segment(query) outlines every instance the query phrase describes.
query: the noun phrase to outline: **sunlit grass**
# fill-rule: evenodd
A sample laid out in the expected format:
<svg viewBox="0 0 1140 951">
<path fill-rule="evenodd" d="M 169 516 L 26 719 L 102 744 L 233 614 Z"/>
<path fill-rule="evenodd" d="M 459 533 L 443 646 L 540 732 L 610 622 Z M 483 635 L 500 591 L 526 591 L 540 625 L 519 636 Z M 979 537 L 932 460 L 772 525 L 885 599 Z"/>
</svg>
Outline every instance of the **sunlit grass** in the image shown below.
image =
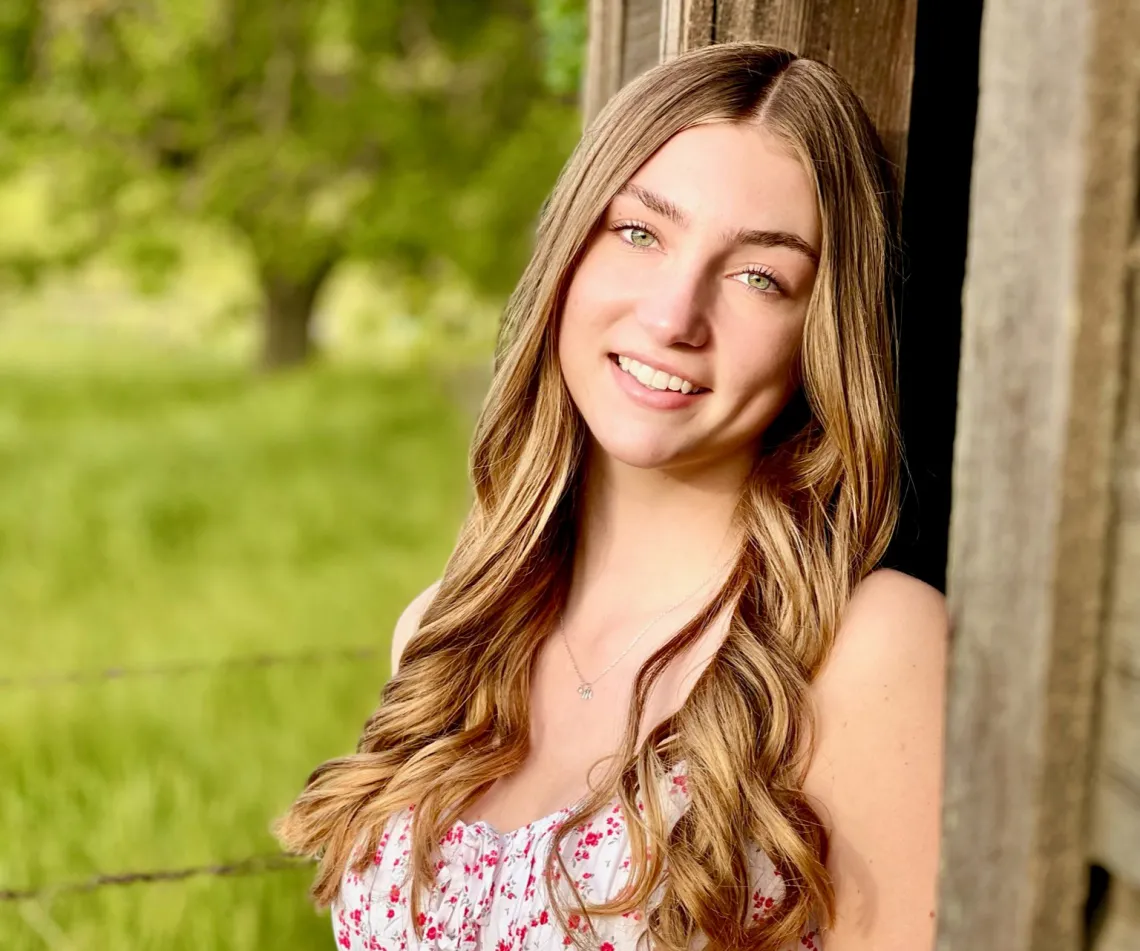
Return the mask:
<svg viewBox="0 0 1140 951">
<path fill-rule="evenodd" d="M 398 611 L 441 570 L 468 501 L 464 465 L 469 422 L 429 371 L 326 366 L 267 379 L 241 365 L 130 342 L 68 359 L 66 341 L 58 347 L 0 347 L 0 677 L 297 652 L 346 645 L 376 647 L 373 659 L 196 672 L 174 677 L 46 687 L 0 686 L 0 889 L 34 887 L 111 872 L 224 862 L 275 850 L 267 828 L 320 760 L 350 751 L 387 675 L 387 643 Z M 116 887 L 34 903 L 0 903 L 0 949 L 141 949 L 325 949 L 333 942 L 326 918 L 315 914 L 304 897 L 310 874 L 299 869 L 256 876 Z"/>
</svg>

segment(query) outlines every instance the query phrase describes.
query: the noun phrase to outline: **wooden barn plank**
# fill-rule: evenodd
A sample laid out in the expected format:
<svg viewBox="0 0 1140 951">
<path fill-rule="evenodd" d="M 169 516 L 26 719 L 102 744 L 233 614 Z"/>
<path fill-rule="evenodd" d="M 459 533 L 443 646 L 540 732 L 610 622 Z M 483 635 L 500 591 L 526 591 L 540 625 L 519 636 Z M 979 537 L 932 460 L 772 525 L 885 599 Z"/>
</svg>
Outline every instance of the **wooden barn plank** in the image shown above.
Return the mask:
<svg viewBox="0 0 1140 951">
<path fill-rule="evenodd" d="M 587 123 L 598 113 L 612 95 L 628 82 L 660 61 L 665 40 L 662 34 L 665 18 L 662 0 L 589 0 L 589 29 L 583 101 L 583 117 Z M 711 4 L 712 0 L 697 0 Z"/>
<path fill-rule="evenodd" d="M 1109 895 L 1108 918 L 1105 924 L 1104 930 L 1095 946 L 1095 951 L 1136 951 L 1140 946 L 1140 889 L 1124 886 L 1114 883 Z"/>
<path fill-rule="evenodd" d="M 903 178 L 913 73 L 917 0 L 718 0 L 715 6 L 715 36 L 717 41 L 758 40 L 787 48 L 798 54 L 827 62 L 841 72 L 863 98 L 890 155 L 898 167 L 899 181 Z"/>
<path fill-rule="evenodd" d="M 625 13 L 625 0 L 589 0 L 587 52 L 582 101 L 583 120 L 587 125 L 605 104 L 622 86 Z"/>
<path fill-rule="evenodd" d="M 661 61 L 667 60 L 683 51 L 712 44 L 715 39 L 715 0 L 662 0 L 661 51 Z"/>
<path fill-rule="evenodd" d="M 1136 65 L 1129 44 L 1135 19 L 1132 0 L 986 0 L 982 33 L 981 80 L 965 295 L 948 592 L 955 629 L 949 698 L 939 951 L 1000 947 L 1009 951 L 1068 951 L 1079 947 L 1085 884 L 1092 734 L 1108 558 L 1110 479 L 1122 368 L 1124 260 L 1132 203 L 1122 190 L 1129 177 L 1135 86 L 1119 84 Z"/>
<path fill-rule="evenodd" d="M 624 5 L 622 76 L 623 85 L 658 63 L 660 54 L 662 15 L 662 0 L 625 0 Z"/>
<path fill-rule="evenodd" d="M 1127 347 L 1128 361 L 1114 470 L 1111 557 L 1112 566 L 1106 615 L 1107 661 L 1102 688 L 1102 707 L 1100 717 L 1100 746 L 1096 777 L 1096 790 L 1091 813 L 1092 854 L 1128 887 L 1140 890 L 1140 260 L 1135 261 L 1131 277 L 1130 321 Z"/>
</svg>

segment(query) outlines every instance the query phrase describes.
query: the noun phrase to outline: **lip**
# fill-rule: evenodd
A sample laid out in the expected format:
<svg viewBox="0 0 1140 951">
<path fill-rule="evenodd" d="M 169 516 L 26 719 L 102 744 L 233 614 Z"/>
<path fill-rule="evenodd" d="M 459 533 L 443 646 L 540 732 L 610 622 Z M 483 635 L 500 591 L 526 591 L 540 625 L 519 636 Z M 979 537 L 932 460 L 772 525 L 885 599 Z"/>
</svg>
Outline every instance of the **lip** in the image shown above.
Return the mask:
<svg viewBox="0 0 1140 951">
<path fill-rule="evenodd" d="M 607 357 L 606 362 L 611 366 L 611 372 L 615 377 L 615 384 L 635 403 L 645 408 L 660 410 L 672 410 L 688 408 L 695 405 L 711 391 L 705 390 L 699 393 L 684 394 L 678 391 L 666 390 L 654 390 L 646 387 L 621 368 L 614 359 Z"/>
<path fill-rule="evenodd" d="M 710 389 L 704 383 L 678 368 L 668 363 L 644 356 L 634 351 L 621 350 L 612 352 L 609 356 L 612 363 L 614 357 L 619 355 L 629 357 L 641 363 L 646 364 L 669 374 L 688 381 L 696 387 L 706 390 Z"/>
</svg>

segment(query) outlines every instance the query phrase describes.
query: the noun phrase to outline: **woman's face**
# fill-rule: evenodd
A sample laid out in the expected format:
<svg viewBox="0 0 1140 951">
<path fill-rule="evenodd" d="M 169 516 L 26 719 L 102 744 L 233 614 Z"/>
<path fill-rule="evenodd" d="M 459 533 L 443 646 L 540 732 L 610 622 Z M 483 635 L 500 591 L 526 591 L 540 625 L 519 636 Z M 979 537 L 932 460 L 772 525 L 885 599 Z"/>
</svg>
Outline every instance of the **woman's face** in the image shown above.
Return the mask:
<svg viewBox="0 0 1140 951">
<path fill-rule="evenodd" d="M 813 182 L 785 145 L 758 125 L 719 122 L 690 128 L 674 136 L 642 166 L 608 207 L 570 283 L 561 322 L 558 350 L 565 381 L 597 444 L 612 457 L 638 468 L 698 468 L 754 453 L 761 436 L 795 391 L 794 373 L 820 248 L 820 227 Z"/>
</svg>

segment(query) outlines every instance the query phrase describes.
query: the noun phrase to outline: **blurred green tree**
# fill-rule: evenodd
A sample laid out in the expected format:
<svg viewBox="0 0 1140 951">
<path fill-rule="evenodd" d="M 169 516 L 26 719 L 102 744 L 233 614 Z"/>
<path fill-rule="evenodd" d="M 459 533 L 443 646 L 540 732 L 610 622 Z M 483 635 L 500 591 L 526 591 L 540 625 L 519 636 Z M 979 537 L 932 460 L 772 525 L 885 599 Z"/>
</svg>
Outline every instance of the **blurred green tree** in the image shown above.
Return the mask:
<svg viewBox="0 0 1140 951">
<path fill-rule="evenodd" d="M 54 264 L 82 262 L 114 241 L 139 271 L 152 276 L 172 273 L 178 264 L 178 247 L 168 224 L 181 218 L 218 221 L 242 237 L 250 251 L 263 297 L 262 365 L 275 368 L 304 361 L 312 351 L 314 302 L 335 266 L 350 257 L 383 262 L 414 281 L 430 283 L 445 260 L 479 292 L 500 294 L 512 284 L 529 250 L 534 215 L 579 131 L 577 88 L 584 42 L 584 0 L 2 0 L 0 14 L 0 160 L 10 172 L 32 163 L 51 174 L 52 253 L 15 261 L 27 274 Z"/>
</svg>

